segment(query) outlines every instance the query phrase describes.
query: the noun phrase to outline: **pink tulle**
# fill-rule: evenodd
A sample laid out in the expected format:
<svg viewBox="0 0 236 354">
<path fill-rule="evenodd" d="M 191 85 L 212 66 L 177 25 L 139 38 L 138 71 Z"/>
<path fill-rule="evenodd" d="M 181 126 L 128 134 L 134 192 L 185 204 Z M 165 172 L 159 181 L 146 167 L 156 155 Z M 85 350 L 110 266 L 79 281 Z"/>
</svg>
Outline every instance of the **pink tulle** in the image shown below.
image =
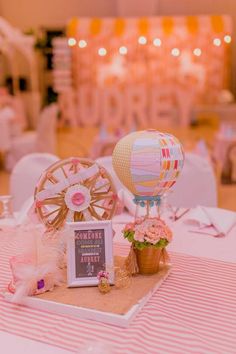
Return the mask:
<svg viewBox="0 0 236 354">
<path fill-rule="evenodd" d="M 44 230 L 40 226 L 38 229 L 35 225 L 26 225 L 19 228 L 15 237 L 19 237 L 22 241 L 23 251 L 19 254 L 10 258 L 10 265 L 12 273 L 12 280 L 8 287 L 9 291 L 14 293 L 12 301 L 15 302 L 20 302 L 24 296 L 35 295 L 46 291 L 53 290 L 54 286 L 59 285 L 64 280 L 59 266 L 62 258 L 64 257 L 60 235 L 49 237 L 50 236 L 44 237 Z"/>
</svg>

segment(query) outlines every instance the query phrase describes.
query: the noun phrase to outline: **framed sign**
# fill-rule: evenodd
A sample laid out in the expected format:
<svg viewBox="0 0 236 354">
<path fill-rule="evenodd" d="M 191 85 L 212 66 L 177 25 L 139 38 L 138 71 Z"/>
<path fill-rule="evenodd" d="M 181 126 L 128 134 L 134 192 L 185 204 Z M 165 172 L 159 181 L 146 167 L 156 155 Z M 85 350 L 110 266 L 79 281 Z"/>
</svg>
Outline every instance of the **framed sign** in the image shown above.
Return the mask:
<svg viewBox="0 0 236 354">
<path fill-rule="evenodd" d="M 67 243 L 67 282 L 69 287 L 90 286 L 98 285 L 97 273 L 102 270 L 107 270 L 110 276 L 109 280 L 111 284 L 114 282 L 113 259 L 113 233 L 111 221 L 91 221 L 87 222 L 68 222 L 69 237 Z"/>
</svg>

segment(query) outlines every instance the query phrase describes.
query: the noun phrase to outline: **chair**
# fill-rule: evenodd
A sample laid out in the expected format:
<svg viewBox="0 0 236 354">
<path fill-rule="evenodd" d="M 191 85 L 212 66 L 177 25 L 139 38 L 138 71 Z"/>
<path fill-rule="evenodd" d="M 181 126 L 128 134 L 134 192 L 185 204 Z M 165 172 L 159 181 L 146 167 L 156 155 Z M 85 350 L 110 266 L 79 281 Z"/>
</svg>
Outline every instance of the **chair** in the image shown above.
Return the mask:
<svg viewBox="0 0 236 354">
<path fill-rule="evenodd" d="M 184 167 L 176 183 L 173 188 L 168 195 L 168 201 L 172 206 L 179 207 L 186 207 L 191 208 L 200 205 L 211 207 L 217 207 L 217 195 L 216 180 L 213 168 L 211 162 L 207 159 L 197 155 L 193 153 L 186 153 L 185 158 Z"/>
<path fill-rule="evenodd" d="M 29 132 L 25 132 L 18 136 L 12 138 L 11 145 L 9 150 L 6 154 L 5 164 L 5 168 L 9 171 L 11 171 L 15 164 L 24 156 L 30 153 L 39 152 L 45 152 L 54 154 L 56 149 L 56 122 L 57 118 L 58 108 L 56 104 L 51 104 L 43 109 L 40 115 L 39 119 L 39 123 L 36 131 Z"/>
<path fill-rule="evenodd" d="M 47 168 L 54 163 L 60 159 L 56 156 L 51 154 L 45 153 L 33 153 L 25 156 L 18 161 L 13 170 L 10 176 L 10 193 L 13 197 L 13 207 L 14 211 L 20 210 L 24 203 L 34 194 L 34 190 L 39 179 L 43 171 Z"/>
</svg>

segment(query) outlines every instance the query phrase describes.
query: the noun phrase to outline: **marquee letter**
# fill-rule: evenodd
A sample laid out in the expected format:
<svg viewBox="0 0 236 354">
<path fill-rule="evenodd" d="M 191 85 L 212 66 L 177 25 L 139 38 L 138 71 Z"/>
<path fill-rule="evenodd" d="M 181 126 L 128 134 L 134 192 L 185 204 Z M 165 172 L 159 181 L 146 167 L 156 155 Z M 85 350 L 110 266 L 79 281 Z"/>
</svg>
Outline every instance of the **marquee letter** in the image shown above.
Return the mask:
<svg viewBox="0 0 236 354">
<path fill-rule="evenodd" d="M 96 125 L 99 121 L 99 93 L 97 89 L 89 85 L 82 85 L 79 87 L 78 94 L 78 112 L 79 110 L 80 123 L 85 126 L 91 126 Z"/>
<path fill-rule="evenodd" d="M 154 128 L 155 127 L 159 124 L 163 125 L 168 125 L 173 117 L 174 103 L 173 105 L 172 90 L 167 86 L 153 86 L 151 90 L 150 99 L 150 121 Z"/>
<path fill-rule="evenodd" d="M 117 129 L 121 126 L 123 119 L 123 108 L 124 98 L 122 97 L 122 93 L 119 87 L 120 86 L 111 86 L 113 87 L 106 88 L 103 90 L 102 101 L 102 105 L 101 109 L 102 113 L 102 119 L 105 126 L 115 128 L 113 129 Z"/>
<path fill-rule="evenodd" d="M 147 92 L 144 85 L 137 85 L 135 86 L 129 86 L 125 91 L 125 105 L 127 112 L 126 110 L 125 119 L 125 123 L 128 129 L 130 130 L 134 124 L 135 123 L 140 127 L 147 127 L 148 124 L 147 119 Z"/>
</svg>

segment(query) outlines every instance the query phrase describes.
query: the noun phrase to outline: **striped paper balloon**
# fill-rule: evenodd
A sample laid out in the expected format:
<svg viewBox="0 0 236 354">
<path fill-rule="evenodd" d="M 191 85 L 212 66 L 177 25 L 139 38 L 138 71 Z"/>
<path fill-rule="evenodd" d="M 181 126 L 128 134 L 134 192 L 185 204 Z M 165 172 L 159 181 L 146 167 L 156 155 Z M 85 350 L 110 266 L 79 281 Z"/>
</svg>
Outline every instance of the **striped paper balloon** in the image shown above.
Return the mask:
<svg viewBox="0 0 236 354">
<path fill-rule="evenodd" d="M 176 137 L 170 134 L 160 132 L 154 129 L 147 130 L 135 132 L 128 135 L 121 139 L 117 144 L 113 152 L 113 166 L 117 175 L 123 184 L 136 196 L 148 197 L 162 195 L 163 193 L 174 185 L 182 169 L 184 162 L 184 155 L 182 146 Z"/>
</svg>

